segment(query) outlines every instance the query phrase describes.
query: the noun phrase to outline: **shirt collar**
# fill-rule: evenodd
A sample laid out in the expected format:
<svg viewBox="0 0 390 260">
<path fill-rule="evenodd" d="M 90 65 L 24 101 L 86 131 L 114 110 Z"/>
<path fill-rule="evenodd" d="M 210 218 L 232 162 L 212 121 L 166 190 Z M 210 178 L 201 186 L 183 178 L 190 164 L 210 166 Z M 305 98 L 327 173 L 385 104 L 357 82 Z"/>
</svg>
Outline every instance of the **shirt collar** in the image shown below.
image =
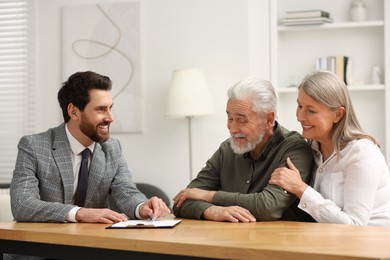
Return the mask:
<svg viewBox="0 0 390 260">
<path fill-rule="evenodd" d="M 65 124 L 65 128 L 66 134 L 68 138 L 70 145 L 72 151 L 74 155 L 79 155 L 85 148 L 89 148 L 92 153 L 94 151 L 95 143 L 94 141 L 90 146 L 86 147 L 83 145 L 75 138 L 73 136 L 70 132 L 67 126 L 67 124 Z"/>
</svg>

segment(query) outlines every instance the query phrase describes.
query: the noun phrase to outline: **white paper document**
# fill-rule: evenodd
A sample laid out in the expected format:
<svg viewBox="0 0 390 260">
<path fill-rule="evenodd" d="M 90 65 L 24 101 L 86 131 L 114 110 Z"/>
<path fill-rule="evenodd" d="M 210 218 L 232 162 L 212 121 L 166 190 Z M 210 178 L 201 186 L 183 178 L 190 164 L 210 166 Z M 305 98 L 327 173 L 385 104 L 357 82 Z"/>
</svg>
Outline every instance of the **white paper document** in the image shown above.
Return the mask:
<svg viewBox="0 0 390 260">
<path fill-rule="evenodd" d="M 107 227 L 107 229 L 118 228 L 123 228 L 121 229 L 130 228 L 168 228 L 173 227 L 180 223 L 181 219 L 177 220 L 131 220 L 119 222 Z"/>
</svg>

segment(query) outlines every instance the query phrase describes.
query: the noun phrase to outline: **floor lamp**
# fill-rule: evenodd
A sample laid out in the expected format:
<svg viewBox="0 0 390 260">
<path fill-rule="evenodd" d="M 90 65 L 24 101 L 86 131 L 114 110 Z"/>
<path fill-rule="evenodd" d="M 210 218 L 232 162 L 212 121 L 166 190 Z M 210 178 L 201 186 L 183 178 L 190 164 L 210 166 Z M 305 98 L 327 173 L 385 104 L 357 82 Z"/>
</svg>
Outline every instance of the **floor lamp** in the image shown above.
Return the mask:
<svg viewBox="0 0 390 260">
<path fill-rule="evenodd" d="M 167 105 L 166 116 L 170 118 L 186 118 L 188 122 L 189 155 L 189 176 L 191 182 L 193 178 L 192 167 L 192 146 L 191 123 L 192 118 L 196 116 L 208 115 L 214 113 L 214 109 L 212 104 L 210 95 L 203 72 L 199 69 L 195 68 L 190 68 L 188 69 L 182 69 L 174 70 L 172 74 L 170 87 L 169 88 L 167 99 Z"/>
</svg>

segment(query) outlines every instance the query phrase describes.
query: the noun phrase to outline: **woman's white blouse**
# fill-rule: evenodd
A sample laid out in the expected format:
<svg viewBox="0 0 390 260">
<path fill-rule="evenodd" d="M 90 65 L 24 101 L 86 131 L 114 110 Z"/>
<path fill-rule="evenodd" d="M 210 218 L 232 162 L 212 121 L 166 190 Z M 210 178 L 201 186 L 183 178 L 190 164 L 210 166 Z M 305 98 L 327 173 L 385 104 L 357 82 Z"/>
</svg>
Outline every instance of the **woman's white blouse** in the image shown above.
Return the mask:
<svg viewBox="0 0 390 260">
<path fill-rule="evenodd" d="M 350 142 L 337 157 L 335 152 L 324 162 L 322 162 L 322 155 L 319 151 L 317 142 L 313 142 L 312 147 L 315 153 L 315 159 L 317 167 L 313 175 L 314 181 L 313 187 L 308 187 L 303 194 L 298 207 L 312 216 L 317 222 L 362 225 L 390 226 L 390 178 L 388 168 L 383 155 L 378 146 L 368 139 L 361 139 Z"/>
</svg>

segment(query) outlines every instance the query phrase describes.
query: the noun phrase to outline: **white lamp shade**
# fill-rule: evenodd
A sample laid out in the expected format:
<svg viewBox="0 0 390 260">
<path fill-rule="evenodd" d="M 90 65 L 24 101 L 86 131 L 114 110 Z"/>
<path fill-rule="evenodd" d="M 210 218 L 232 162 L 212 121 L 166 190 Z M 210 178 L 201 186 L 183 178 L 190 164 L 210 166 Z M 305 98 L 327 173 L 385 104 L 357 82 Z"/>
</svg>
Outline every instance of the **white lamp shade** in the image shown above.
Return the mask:
<svg viewBox="0 0 390 260">
<path fill-rule="evenodd" d="M 168 93 L 166 115 L 168 117 L 188 117 L 206 115 L 214 113 L 214 109 L 212 104 L 210 95 L 203 72 L 199 69 L 193 68 L 188 69 L 182 69 L 173 71 L 171 79 L 171 84 Z"/>
</svg>

